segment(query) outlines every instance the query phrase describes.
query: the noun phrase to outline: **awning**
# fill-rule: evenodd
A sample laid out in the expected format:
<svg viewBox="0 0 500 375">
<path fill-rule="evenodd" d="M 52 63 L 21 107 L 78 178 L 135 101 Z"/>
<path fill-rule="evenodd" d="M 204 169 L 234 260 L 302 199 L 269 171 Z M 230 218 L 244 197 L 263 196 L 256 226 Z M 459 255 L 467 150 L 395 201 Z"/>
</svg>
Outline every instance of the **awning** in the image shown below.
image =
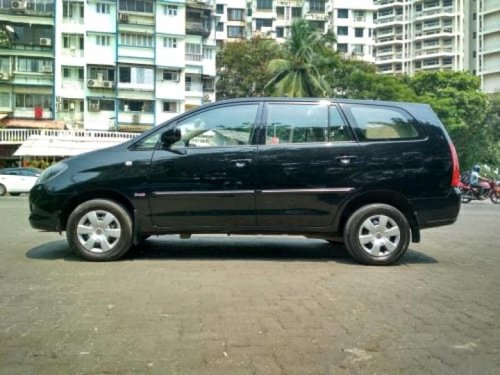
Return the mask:
<svg viewBox="0 0 500 375">
<path fill-rule="evenodd" d="M 6 119 L 1 123 L 7 128 L 21 128 L 54 129 L 64 129 L 64 121 L 50 120 L 46 120 L 16 119 Z"/>
<path fill-rule="evenodd" d="M 105 138 L 93 139 L 62 137 L 32 136 L 27 140 L 22 143 L 22 144 L 14 154 L 16 156 L 50 156 L 65 157 L 72 156 L 95 150 L 113 146 L 128 140 L 125 138 Z"/>
</svg>

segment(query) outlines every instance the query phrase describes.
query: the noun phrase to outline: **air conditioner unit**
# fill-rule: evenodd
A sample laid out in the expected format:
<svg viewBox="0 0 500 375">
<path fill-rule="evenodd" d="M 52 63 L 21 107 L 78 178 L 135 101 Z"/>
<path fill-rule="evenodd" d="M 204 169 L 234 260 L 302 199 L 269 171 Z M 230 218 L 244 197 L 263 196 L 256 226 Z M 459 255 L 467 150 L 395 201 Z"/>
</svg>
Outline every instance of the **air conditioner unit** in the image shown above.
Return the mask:
<svg viewBox="0 0 500 375">
<path fill-rule="evenodd" d="M 89 101 L 88 110 L 91 111 L 95 111 L 93 112 L 100 111 L 100 104 L 99 100 L 91 100 Z"/>
<path fill-rule="evenodd" d="M 119 13 L 119 21 L 124 22 L 124 23 L 128 22 L 129 18 L 129 15 L 126 13 Z"/>
<path fill-rule="evenodd" d="M 12 0 L 14 1 L 11 1 L 11 10 L 18 11 L 24 11 L 27 7 L 27 3 L 23 1 L 16 0 Z"/>
<path fill-rule="evenodd" d="M 139 124 L 140 122 L 141 115 L 137 113 L 134 113 L 132 116 L 132 122 L 135 124 Z"/>
<path fill-rule="evenodd" d="M 93 79 L 89 79 L 87 82 L 87 86 L 90 87 L 98 88 L 101 87 L 106 87 L 104 81 Z"/>
<path fill-rule="evenodd" d="M 111 81 L 103 81 L 103 87 L 106 88 L 111 88 L 113 87 L 113 83 L 115 82 Z"/>
<path fill-rule="evenodd" d="M 39 44 L 42 46 L 51 46 L 51 39 L 49 38 L 40 38 L 39 40 Z"/>
<path fill-rule="evenodd" d="M 45 73 L 52 73 L 53 69 L 51 65 L 46 65 L 42 67 L 42 72 Z"/>
</svg>

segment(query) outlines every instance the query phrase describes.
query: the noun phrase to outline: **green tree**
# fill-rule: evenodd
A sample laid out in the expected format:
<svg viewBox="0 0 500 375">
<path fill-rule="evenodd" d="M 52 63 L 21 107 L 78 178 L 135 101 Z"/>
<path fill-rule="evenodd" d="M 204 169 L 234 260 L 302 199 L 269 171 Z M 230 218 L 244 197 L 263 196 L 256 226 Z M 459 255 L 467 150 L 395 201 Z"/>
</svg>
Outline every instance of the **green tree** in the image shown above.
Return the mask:
<svg viewBox="0 0 500 375">
<path fill-rule="evenodd" d="M 271 74 L 268 72 L 267 65 L 269 60 L 280 57 L 281 49 L 275 41 L 270 39 L 255 38 L 251 40 L 227 43 L 220 50 L 217 55 L 217 98 L 222 99 L 257 96 L 266 96 L 270 94 L 269 90 L 264 89 L 266 84 L 271 78 Z"/>
<path fill-rule="evenodd" d="M 283 48 L 283 57 L 279 58 L 273 59 L 268 63 L 268 71 L 273 75 L 265 87 L 271 87 L 274 95 L 280 96 L 299 97 L 318 97 L 327 96 L 330 91 L 330 86 L 323 76 L 328 67 L 334 67 L 336 60 L 336 56 L 328 46 L 334 39 L 331 35 L 324 35 L 310 26 L 308 22 L 304 20 L 300 20 L 293 23 L 291 27 L 291 37 L 285 44 Z"/>
<path fill-rule="evenodd" d="M 376 69 L 374 65 L 362 61 L 351 59 L 341 59 L 337 65 L 335 70 L 331 71 L 327 78 L 332 86 L 332 92 L 331 96 L 360 99 L 384 100 L 403 101 L 416 101 L 416 94 L 409 85 L 405 76 L 382 75 L 376 74 Z"/>
<path fill-rule="evenodd" d="M 487 160 L 491 141 L 489 127 L 485 121 L 488 108 L 488 96 L 480 91 L 480 82 L 478 78 L 466 72 L 438 71 L 434 72 L 418 73 L 410 79 L 410 84 L 418 96 L 418 101 L 430 104 L 444 124 L 453 140 L 460 158 L 462 169 L 468 169 L 476 162 Z"/>
</svg>

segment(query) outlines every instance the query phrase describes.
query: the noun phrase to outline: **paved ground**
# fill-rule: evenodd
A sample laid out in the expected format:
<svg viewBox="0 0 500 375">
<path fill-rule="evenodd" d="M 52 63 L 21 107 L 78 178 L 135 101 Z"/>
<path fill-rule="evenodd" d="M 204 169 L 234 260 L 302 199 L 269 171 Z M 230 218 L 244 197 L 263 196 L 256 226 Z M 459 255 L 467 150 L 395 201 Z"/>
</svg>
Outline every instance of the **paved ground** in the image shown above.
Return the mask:
<svg viewBox="0 0 500 375">
<path fill-rule="evenodd" d="M 457 225 L 423 232 L 423 243 L 413 246 L 400 264 L 390 267 L 371 267 L 354 264 L 341 248 L 333 248 L 322 241 L 297 238 L 199 237 L 189 240 L 166 237 L 149 241 L 146 247 L 123 261 L 100 264 L 83 262 L 71 255 L 64 238 L 56 234 L 35 232 L 27 223 L 27 197 L 1 197 L 0 205 L 0 374 L 124 374 L 128 373 L 183 374 L 413 374 L 429 373 L 500 374 L 500 206 L 477 202 L 464 206 Z"/>
</svg>

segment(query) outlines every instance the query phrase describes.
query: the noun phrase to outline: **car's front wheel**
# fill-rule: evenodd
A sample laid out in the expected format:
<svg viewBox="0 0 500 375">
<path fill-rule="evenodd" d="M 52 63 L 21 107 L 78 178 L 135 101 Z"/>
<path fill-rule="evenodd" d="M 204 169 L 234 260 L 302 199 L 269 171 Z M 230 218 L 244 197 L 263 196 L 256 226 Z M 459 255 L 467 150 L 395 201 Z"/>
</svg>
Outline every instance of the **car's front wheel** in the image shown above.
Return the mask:
<svg viewBox="0 0 500 375">
<path fill-rule="evenodd" d="M 70 215 L 67 222 L 66 231 L 68 242 L 71 248 L 79 255 L 88 260 L 99 261 L 104 261 L 115 260 L 121 257 L 131 248 L 133 241 L 132 221 L 130 215 L 124 207 L 113 201 L 102 199 L 88 200 L 76 207 Z"/>
<path fill-rule="evenodd" d="M 408 249 L 411 234 L 410 227 L 406 218 L 399 210 L 392 206 L 384 204 L 371 204 L 362 207 L 355 211 L 349 218 L 344 229 L 344 241 L 347 249 L 353 258 L 360 263 L 372 265 L 385 265 L 390 264 L 398 260 Z"/>
</svg>

